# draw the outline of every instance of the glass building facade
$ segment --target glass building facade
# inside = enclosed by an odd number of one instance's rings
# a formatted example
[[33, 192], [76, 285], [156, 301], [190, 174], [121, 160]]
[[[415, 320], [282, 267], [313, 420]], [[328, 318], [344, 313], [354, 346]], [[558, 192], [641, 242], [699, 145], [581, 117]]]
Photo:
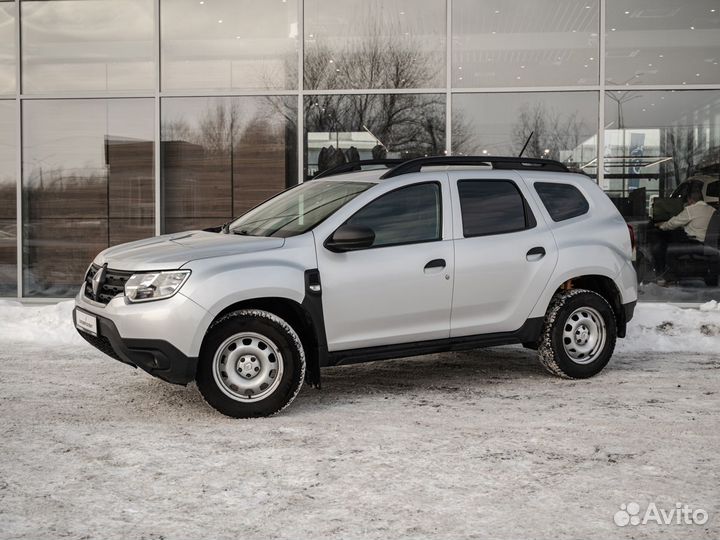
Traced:
[[661, 279], [653, 256], [658, 234], [652, 222], [682, 209], [682, 191], [688, 180], [699, 182], [706, 202], [717, 205], [720, 163], [720, 1], [711, 0], [0, 0], [0, 297], [64, 298], [75, 294], [90, 260], [105, 247], [157, 234], [219, 225], [276, 193], [338, 163], [367, 158], [460, 154], [517, 155], [532, 132], [525, 156], [557, 159], [597, 180], [636, 231], [641, 301], [699, 302], [720, 296], [712, 260], [706, 272], [680, 271], [670, 280]]

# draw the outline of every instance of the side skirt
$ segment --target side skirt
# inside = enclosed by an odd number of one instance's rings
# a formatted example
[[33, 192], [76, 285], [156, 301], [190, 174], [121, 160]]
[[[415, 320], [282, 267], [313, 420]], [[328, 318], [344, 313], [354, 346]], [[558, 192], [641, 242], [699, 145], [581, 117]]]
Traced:
[[539, 340], [544, 320], [542, 317], [527, 319], [520, 329], [510, 332], [504, 332], [416, 342], [328, 352], [326, 362], [320, 365], [327, 366], [344, 365], [381, 360], [424, 355], [452, 351], [457, 351], [504, 345], [528, 343]]

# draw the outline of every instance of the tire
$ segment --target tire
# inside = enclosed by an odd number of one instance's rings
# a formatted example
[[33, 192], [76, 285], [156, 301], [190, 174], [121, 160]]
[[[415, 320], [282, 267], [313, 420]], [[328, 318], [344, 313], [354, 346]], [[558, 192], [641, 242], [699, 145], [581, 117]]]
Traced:
[[559, 292], [553, 298], [546, 315], [538, 351], [540, 361], [548, 371], [560, 377], [572, 379], [588, 378], [597, 374], [606, 366], [612, 355], [617, 337], [617, 328], [615, 316], [611, 307], [603, 297], [592, 291], [581, 289]]
[[253, 309], [232, 312], [213, 323], [207, 333], [201, 350], [196, 378], [197, 385], [206, 402], [217, 411], [234, 418], [249, 418], [270, 416], [279, 412], [292, 402], [302, 387], [306, 366], [304, 350], [299, 336], [287, 322], [270, 312]]

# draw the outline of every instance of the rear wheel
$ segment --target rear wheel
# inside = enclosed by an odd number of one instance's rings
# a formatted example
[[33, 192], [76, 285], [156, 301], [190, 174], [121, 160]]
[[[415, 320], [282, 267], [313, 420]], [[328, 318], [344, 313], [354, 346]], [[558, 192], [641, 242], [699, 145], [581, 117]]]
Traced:
[[209, 405], [224, 414], [236, 418], [245, 418], [267, 416], [277, 413], [291, 403], [302, 386], [305, 369], [305, 355], [300, 339], [287, 322], [273, 314], [262, 310], [241, 310], [229, 314], [214, 323], [209, 330], [202, 347], [197, 375], [198, 388]]
[[603, 297], [592, 291], [580, 289], [561, 292], [555, 295], [547, 312], [540, 343], [538, 350], [541, 363], [553, 374], [566, 378], [585, 378], [593, 376], [602, 370], [609, 361], [613, 352], [617, 336], [616, 320], [611, 307]]

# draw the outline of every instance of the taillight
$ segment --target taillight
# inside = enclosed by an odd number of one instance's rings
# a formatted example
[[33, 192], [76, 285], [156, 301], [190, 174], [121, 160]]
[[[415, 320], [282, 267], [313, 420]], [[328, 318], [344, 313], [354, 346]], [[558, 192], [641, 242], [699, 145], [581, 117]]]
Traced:
[[636, 235], [633, 227], [629, 224], [627, 224], [627, 226], [629, 233], [631, 243], [631, 247], [632, 259], [634, 262], [636, 259]]

